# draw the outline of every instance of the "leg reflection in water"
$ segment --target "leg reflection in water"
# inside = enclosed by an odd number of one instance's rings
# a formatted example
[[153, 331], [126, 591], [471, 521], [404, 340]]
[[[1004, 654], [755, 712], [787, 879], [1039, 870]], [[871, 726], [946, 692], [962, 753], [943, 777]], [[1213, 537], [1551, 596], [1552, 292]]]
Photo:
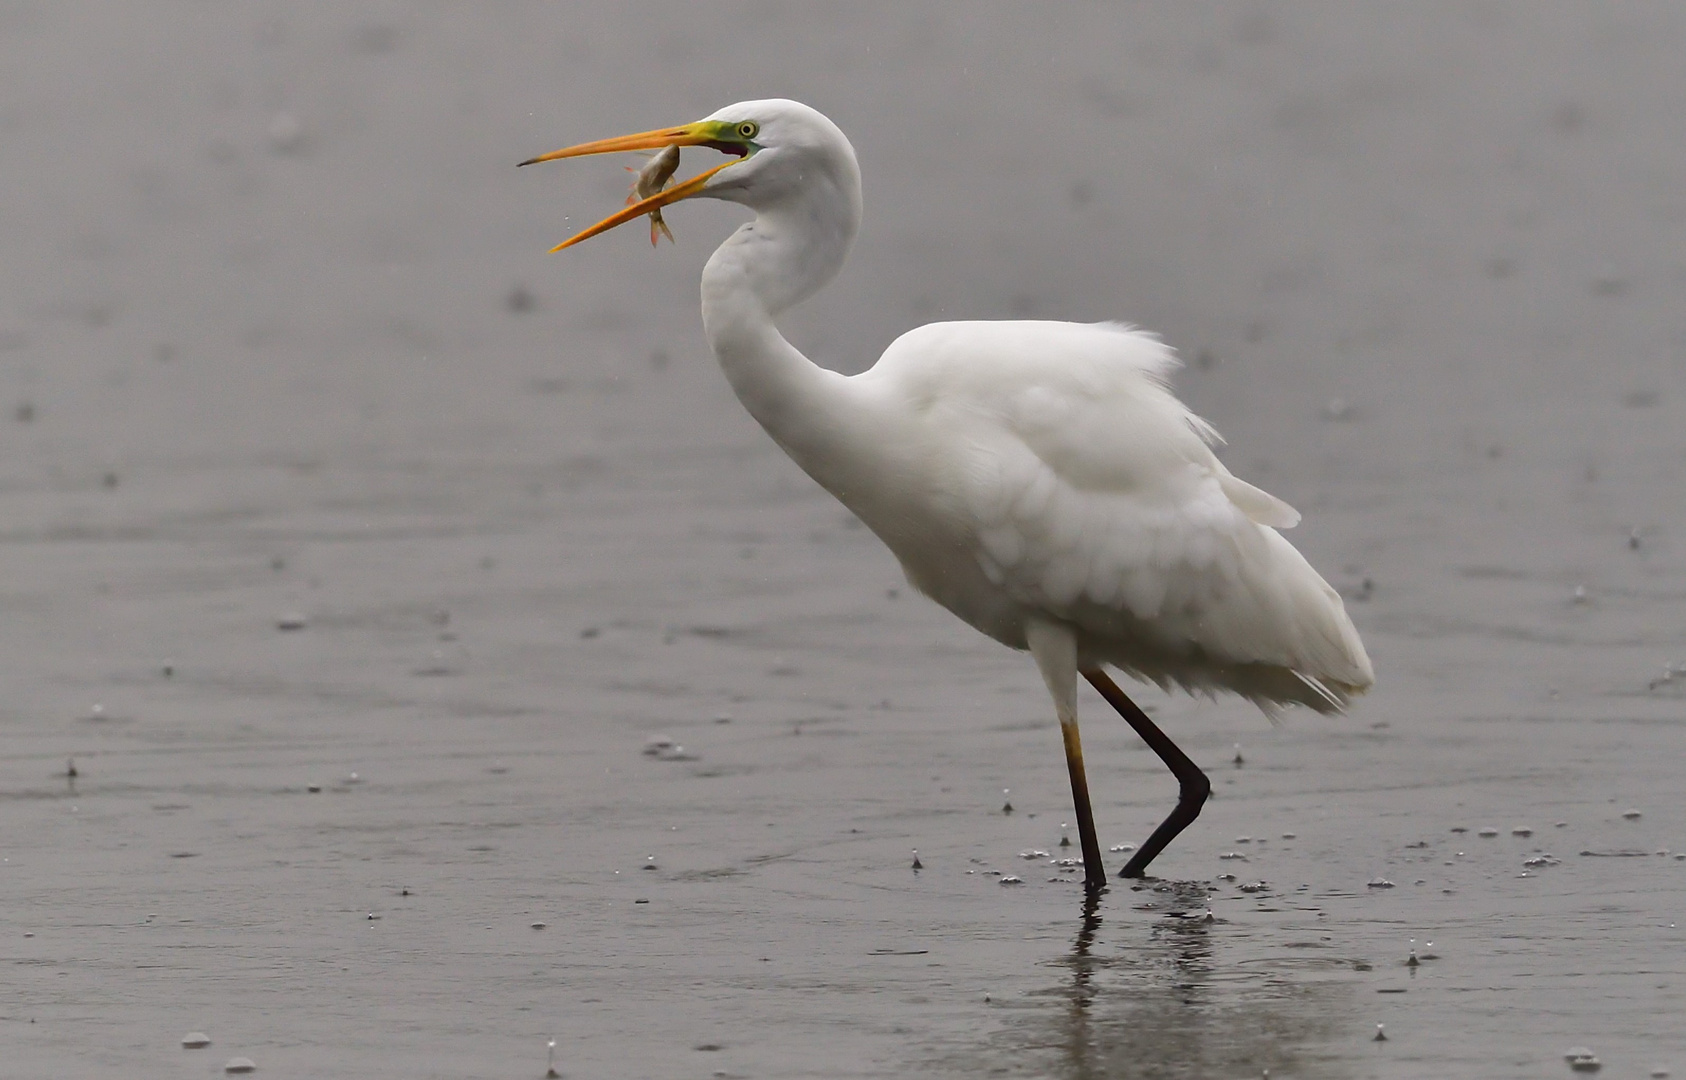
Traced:
[[1279, 1076], [1334, 1077], [1350, 1076], [1354, 1063], [1334, 1044], [1359, 1026], [1347, 962], [1331, 955], [1326, 966], [1304, 953], [1282, 959], [1274, 931], [1266, 941], [1241, 925], [1206, 918], [1211, 892], [1207, 883], [1158, 881], [1137, 891], [1115, 890], [1110, 899], [1134, 899], [1131, 909], [1102, 912], [1102, 897], [1090, 894], [1082, 898], [1074, 943], [1055, 964], [1068, 973], [1057, 985], [1031, 995], [1058, 1007], [1022, 1012], [992, 1039], [991, 1073], [1012, 1076], [1049, 1076], [1081, 1080], [1258, 1076], [1266, 1069]]

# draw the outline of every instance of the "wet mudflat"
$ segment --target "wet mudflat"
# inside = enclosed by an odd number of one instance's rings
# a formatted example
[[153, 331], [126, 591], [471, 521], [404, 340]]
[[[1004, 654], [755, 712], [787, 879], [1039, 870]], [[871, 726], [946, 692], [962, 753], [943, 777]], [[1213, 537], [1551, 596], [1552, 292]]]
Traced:
[[[1682, 804], [1686, 562], [1679, 540], [1686, 446], [1681, 16], [1670, 7], [1223, 5], [1203, 12], [734, 5], [655, 20], [529, 4], [425, 13], [379, 4], [183, 10], [16, 3], [0, 7], [0, 243], [0, 821], [0, 1033], [7, 1075], [213, 1075], [242, 1056], [262, 1075], [543, 1076], [549, 1039], [563, 1076], [1530, 1077], [1571, 1074], [1563, 1051], [1588, 1046], [1608, 1076], [1686, 1075], [1686, 808]], [[533, 177], [513, 162], [576, 140], [696, 118], [733, 99], [799, 96], [838, 119], [862, 154], [869, 216], [850, 268], [790, 322], [793, 339], [833, 367], [860, 369], [907, 326], [948, 317], [1126, 318], [1160, 330], [1190, 360], [1178, 389], [1231, 439], [1230, 466], [1307, 513], [1293, 539], [1347, 596], [1381, 680], [1350, 717], [1330, 720], [1142, 692], [1140, 700], [1213, 776], [1216, 796], [1142, 889], [1121, 882], [1089, 910], [1059, 842], [1070, 805], [1056, 727], [1034, 668], [909, 593], [890, 557], [777, 452], [733, 401], [700, 339], [694, 278], [735, 213], [688, 203], [667, 214], [679, 244], [653, 253], [637, 227], [551, 259], [542, 250], [621, 202], [632, 177], [605, 161]], [[1084, 738], [1104, 845], [1139, 843], [1175, 799], [1172, 778], [1090, 695]]]

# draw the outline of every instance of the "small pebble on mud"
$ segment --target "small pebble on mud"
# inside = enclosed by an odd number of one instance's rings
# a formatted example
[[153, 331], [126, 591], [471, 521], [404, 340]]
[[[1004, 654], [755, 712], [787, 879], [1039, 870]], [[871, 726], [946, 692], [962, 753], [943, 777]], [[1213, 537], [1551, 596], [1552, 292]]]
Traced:
[[1564, 1056], [1571, 1069], [1577, 1072], [1598, 1072], [1601, 1068], [1601, 1062], [1589, 1048], [1577, 1046], [1565, 1051]]

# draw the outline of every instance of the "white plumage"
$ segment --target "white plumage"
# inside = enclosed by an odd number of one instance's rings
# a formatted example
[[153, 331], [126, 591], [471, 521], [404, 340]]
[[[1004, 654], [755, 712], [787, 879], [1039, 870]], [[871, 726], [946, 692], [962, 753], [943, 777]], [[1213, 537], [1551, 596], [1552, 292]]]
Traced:
[[895, 341], [871, 370], [849, 378], [813, 365], [781, 336], [773, 317], [828, 282], [843, 262], [861, 214], [860, 174], [850, 143], [830, 120], [799, 102], [741, 102], [693, 124], [567, 148], [532, 161], [641, 148], [705, 144], [738, 157], [644, 200], [558, 246], [563, 247], [684, 198], [703, 195], [743, 203], [757, 213], [710, 258], [702, 280], [704, 323], [718, 360], [745, 407], [799, 465], [862, 519], [895, 553], [915, 587], [991, 638], [1034, 655], [1053, 698], [1065, 737], [1090, 886], [1103, 881], [1078, 742], [1075, 679], [1080, 671], [1114, 703], [1184, 782], [1180, 806], [1124, 870], [1135, 875], [1197, 812], [1209, 786], [1202, 773], [1104, 676], [1103, 664], [1164, 687], [1235, 692], [1268, 709], [1290, 703], [1332, 713], [1373, 682], [1371, 664], [1338, 596], [1277, 530], [1299, 522], [1293, 507], [1232, 475], [1211, 450], [1218, 434], [1174, 397], [1166, 383], [1177, 361], [1158, 339], [1123, 325], [1028, 321], [938, 323], [914, 329]]
[[1278, 532], [1300, 518], [1289, 505], [1233, 476], [1210, 449], [1218, 434], [1171, 395], [1165, 381], [1176, 361], [1155, 338], [1120, 325], [1029, 322], [947, 322], [924, 326], [896, 340], [873, 369], [849, 380], [873, 403], [875, 456], [895, 458], [898, 492], [850, 497], [854, 482], [839, 493], [899, 556], [913, 585], [981, 631], [1011, 647], [1026, 648], [1026, 622], [1051, 616], [1075, 629], [1079, 667], [1106, 662], [1140, 678], [1194, 690], [1232, 690], [1262, 704], [1298, 703], [1331, 712], [1372, 682], [1371, 665], [1338, 596]]

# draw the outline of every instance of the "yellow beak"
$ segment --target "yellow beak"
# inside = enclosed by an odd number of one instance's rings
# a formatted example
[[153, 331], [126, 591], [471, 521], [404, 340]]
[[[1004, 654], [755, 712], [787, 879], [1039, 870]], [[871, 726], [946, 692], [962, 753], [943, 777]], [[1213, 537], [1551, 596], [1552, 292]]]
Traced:
[[734, 135], [731, 125], [715, 121], [700, 121], [695, 123], [585, 143], [561, 149], [518, 163], [523, 166], [559, 159], [625, 151], [695, 145], [709, 146], [738, 156], [625, 208], [550, 249], [554, 253], [699, 192], [712, 176], [748, 154], [750, 147]]

